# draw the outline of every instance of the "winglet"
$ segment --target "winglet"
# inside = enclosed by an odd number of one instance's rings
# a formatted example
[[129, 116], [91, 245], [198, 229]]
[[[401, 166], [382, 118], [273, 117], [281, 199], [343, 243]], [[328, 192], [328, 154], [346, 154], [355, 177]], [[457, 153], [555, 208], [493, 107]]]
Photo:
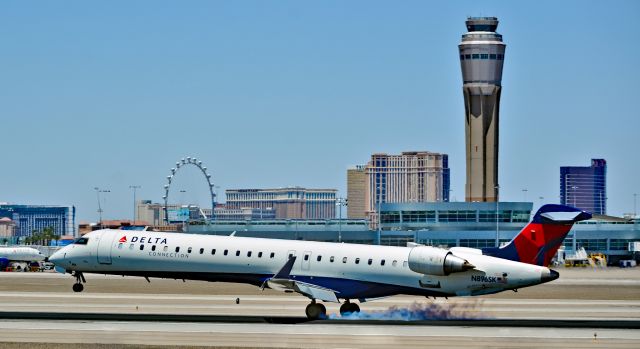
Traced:
[[290, 277], [290, 273], [292, 269], [297, 257], [295, 256], [291, 256], [287, 262], [285, 264], [273, 277], [273, 279], [289, 279]]

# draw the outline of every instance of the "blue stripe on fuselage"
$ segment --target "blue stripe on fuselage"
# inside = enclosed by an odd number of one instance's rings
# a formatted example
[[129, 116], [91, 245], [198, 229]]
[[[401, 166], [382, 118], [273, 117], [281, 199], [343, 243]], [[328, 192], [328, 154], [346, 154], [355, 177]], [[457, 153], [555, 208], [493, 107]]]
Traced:
[[[454, 295], [441, 292], [431, 289], [426, 289], [418, 287], [411, 287], [382, 283], [342, 278], [310, 276], [302, 275], [292, 275], [291, 279], [333, 290], [337, 292], [336, 296], [341, 299], [362, 299], [383, 297], [402, 294], [407, 295], [426, 296], [441, 297]], [[126, 275], [130, 276], [149, 277], [173, 279], [183, 279], [216, 282], [229, 282], [250, 284], [259, 286], [274, 275], [258, 274], [232, 273], [177, 272], [155, 271], [110, 271], [108, 272], [98, 272], [102, 274]]]

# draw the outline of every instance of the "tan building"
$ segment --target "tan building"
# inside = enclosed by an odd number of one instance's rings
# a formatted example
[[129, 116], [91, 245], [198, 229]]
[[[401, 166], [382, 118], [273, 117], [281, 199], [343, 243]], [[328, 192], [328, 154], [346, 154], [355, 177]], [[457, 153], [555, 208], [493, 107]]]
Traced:
[[249, 208], [265, 210], [271, 209], [275, 210], [275, 219], [334, 219], [336, 215], [336, 196], [337, 190], [333, 189], [310, 189], [298, 187], [290, 187], [288, 188], [262, 189], [232, 189], [226, 190], [226, 205], [228, 209], [238, 209]]
[[7, 217], [3, 217], [1, 218], [0, 219], [0, 238], [8, 238], [14, 236], [15, 230], [15, 222], [9, 218]]
[[347, 169], [347, 198], [348, 202], [347, 207], [347, 218], [352, 219], [359, 219], [366, 218], [366, 198], [367, 182], [366, 165], [358, 165], [351, 168]]
[[449, 178], [448, 155], [423, 151], [417, 152], [404, 152], [399, 155], [373, 154], [366, 168], [365, 213], [373, 220], [379, 203], [408, 203], [449, 201]]

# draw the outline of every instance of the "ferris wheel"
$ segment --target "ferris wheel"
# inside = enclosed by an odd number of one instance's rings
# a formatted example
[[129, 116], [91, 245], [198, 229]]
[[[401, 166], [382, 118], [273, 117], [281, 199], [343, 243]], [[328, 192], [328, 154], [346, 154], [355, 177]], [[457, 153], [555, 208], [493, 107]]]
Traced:
[[[200, 161], [194, 157], [187, 157], [182, 159], [176, 163], [176, 167], [170, 169], [171, 173], [167, 178], [168, 183], [164, 185], [165, 193], [162, 197], [164, 201], [164, 208], [165, 222], [169, 223], [168, 207], [168, 203], [169, 193], [172, 181], [174, 177], [180, 169], [186, 166], [191, 165], [197, 167], [204, 176], [207, 182], [209, 191], [210, 192], [212, 213], [210, 218], [213, 218], [213, 213], [215, 208], [216, 196], [214, 189], [215, 187], [211, 180], [212, 175], [207, 172], [207, 167], [203, 165], [202, 161]], [[202, 213], [206, 220], [208, 218]]]

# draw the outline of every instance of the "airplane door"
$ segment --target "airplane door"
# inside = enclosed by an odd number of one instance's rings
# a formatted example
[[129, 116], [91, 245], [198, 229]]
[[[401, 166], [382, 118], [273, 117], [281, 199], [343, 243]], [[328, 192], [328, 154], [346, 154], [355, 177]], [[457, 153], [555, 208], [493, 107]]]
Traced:
[[116, 231], [105, 231], [100, 235], [98, 243], [97, 253], [97, 257], [98, 263], [103, 264], [111, 264], [112, 262], [111, 254], [113, 245], [113, 241], [115, 237]]
[[310, 265], [311, 255], [312, 255], [311, 251], [304, 251], [304, 253], [302, 261], [302, 270], [308, 270], [310, 269]]

